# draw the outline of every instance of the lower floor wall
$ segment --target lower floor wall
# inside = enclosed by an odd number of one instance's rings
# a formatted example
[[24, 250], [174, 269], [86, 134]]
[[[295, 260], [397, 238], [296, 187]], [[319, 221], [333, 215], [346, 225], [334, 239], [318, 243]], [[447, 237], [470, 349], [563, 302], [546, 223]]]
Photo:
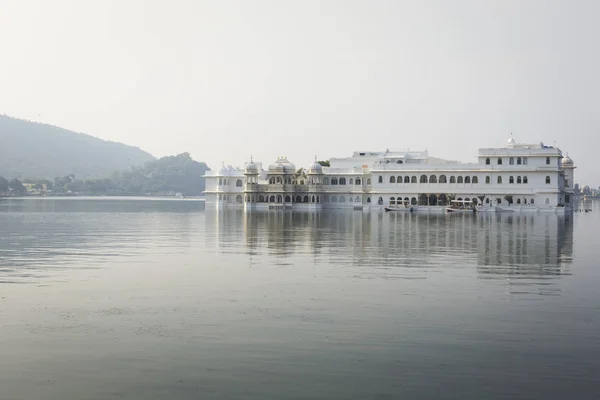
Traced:
[[520, 210], [566, 208], [571, 209], [571, 201], [569, 193], [488, 194], [478, 194], [410, 193], [406, 194], [372, 193], [368, 194], [362, 193], [304, 193], [300, 194], [286, 193], [266, 193], [262, 194], [234, 192], [230, 193], [206, 193], [206, 206], [225, 206], [244, 207], [250, 209], [285, 209], [289, 208], [300, 209], [326, 209], [330, 208], [347, 209], [381, 208], [385, 206], [400, 204], [409, 204], [415, 207], [443, 207], [449, 205], [452, 200], [462, 200], [471, 201], [482, 209], [499, 209], [508, 208], [512, 210]]
[[[388, 205], [345, 203], [347, 204], [315, 204], [289, 203], [285, 204], [269, 203], [215, 203], [207, 200], [205, 204], [207, 209], [244, 209], [248, 211], [261, 211], [278, 210], [305, 211], [338, 210], [373, 211], [383, 211]], [[508, 205], [500, 206], [488, 204], [475, 207], [477, 212], [491, 213], [500, 212], [509, 212], [528, 213], [543, 212], [559, 214], [570, 213], [574, 210], [570, 207], [523, 205]], [[446, 212], [446, 206], [432, 205], [415, 205], [406, 210], [412, 212]]]

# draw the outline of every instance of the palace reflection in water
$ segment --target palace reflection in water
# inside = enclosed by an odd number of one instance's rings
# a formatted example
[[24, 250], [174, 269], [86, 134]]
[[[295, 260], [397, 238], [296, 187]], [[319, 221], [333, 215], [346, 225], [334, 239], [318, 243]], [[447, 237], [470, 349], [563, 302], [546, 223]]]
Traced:
[[239, 238], [249, 256], [259, 256], [264, 250], [271, 256], [283, 258], [310, 253], [318, 263], [350, 264], [372, 269], [373, 273], [387, 271], [387, 278], [405, 276], [410, 269], [418, 269], [423, 277], [427, 269], [444, 268], [450, 264], [474, 265], [481, 278], [504, 278], [519, 279], [549, 277], [568, 274], [573, 252], [573, 217], [538, 214], [522, 215], [502, 213], [480, 215], [462, 214], [437, 214], [334, 212], [292, 212], [227, 210], [221, 211], [208, 210], [206, 214], [207, 232], [209, 224], [215, 230], [217, 246], [232, 246]]

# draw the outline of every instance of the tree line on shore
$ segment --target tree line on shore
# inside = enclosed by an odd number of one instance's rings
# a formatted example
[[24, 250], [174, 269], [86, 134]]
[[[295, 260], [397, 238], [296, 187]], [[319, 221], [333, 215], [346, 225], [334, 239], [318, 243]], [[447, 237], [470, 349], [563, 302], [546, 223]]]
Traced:
[[187, 152], [174, 156], [164, 157], [155, 161], [151, 161], [139, 167], [133, 167], [129, 170], [118, 172], [107, 178], [87, 179], [79, 179], [73, 174], [52, 179], [15, 179], [9, 180], [0, 176], [0, 195], [13, 195], [22, 196], [28, 194], [83, 195], [155, 195], [180, 193], [189, 196], [200, 195], [204, 189], [204, 174], [209, 168], [205, 163], [194, 161]]

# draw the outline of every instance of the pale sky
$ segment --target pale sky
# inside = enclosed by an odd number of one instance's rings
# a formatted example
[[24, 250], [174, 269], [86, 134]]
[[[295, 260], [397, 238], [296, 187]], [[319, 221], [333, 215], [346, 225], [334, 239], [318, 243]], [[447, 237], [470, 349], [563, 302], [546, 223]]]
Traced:
[[600, 1], [567, 0], [439, 1], [303, 1], [99, 0], [0, 0], [0, 113], [52, 124], [105, 139], [136, 145], [158, 157], [189, 151], [194, 158], [216, 168], [223, 162], [240, 166], [252, 156], [268, 165], [281, 155], [298, 165], [308, 167], [315, 155], [320, 159], [349, 155], [355, 150], [380, 150], [427, 149], [432, 156], [474, 163], [478, 147], [503, 146], [513, 131], [518, 142], [556, 144], [577, 163], [576, 182], [596, 187], [600, 184], [597, 163], [600, 140], [600, 23]]

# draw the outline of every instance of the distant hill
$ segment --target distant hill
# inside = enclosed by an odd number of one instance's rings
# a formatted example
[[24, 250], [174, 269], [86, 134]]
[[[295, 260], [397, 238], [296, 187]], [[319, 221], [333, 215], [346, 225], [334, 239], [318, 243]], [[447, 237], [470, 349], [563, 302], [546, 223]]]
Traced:
[[51, 180], [55, 177], [60, 177], [73, 174], [79, 179], [92, 178], [102, 178], [111, 176], [115, 171], [128, 170], [133, 166], [139, 166], [156, 159], [151, 155], [136, 147], [130, 146], [115, 142], [106, 141], [84, 134], [45, 124], [28, 121], [0, 115], [0, 175], [9, 178], [45, 178]]
[[[210, 170], [205, 163], [195, 161], [191, 158], [189, 153], [183, 153], [178, 155], [165, 157], [128, 170], [115, 173], [110, 178], [94, 179], [77, 179], [72, 176], [58, 177], [52, 182], [43, 182], [54, 194], [87, 195], [119, 195], [123, 196], [156, 195], [174, 195], [178, 193], [188, 196], [196, 196], [201, 195], [204, 189], [205, 181], [204, 175], [206, 171]], [[9, 186], [18, 187], [19, 184], [4, 182], [5, 187]], [[2, 182], [0, 182], [0, 192], [2, 187]]]
[[190, 196], [196, 196], [203, 193], [205, 186], [204, 174], [211, 169], [203, 162], [199, 162], [195, 161], [191, 158], [189, 153], [183, 153], [175, 156], [167, 156], [155, 161], [149, 162], [141, 167], [134, 167], [130, 170], [115, 174], [111, 179], [116, 185], [117, 193], [126, 194], [155, 194], [171, 192], [180, 193]]

